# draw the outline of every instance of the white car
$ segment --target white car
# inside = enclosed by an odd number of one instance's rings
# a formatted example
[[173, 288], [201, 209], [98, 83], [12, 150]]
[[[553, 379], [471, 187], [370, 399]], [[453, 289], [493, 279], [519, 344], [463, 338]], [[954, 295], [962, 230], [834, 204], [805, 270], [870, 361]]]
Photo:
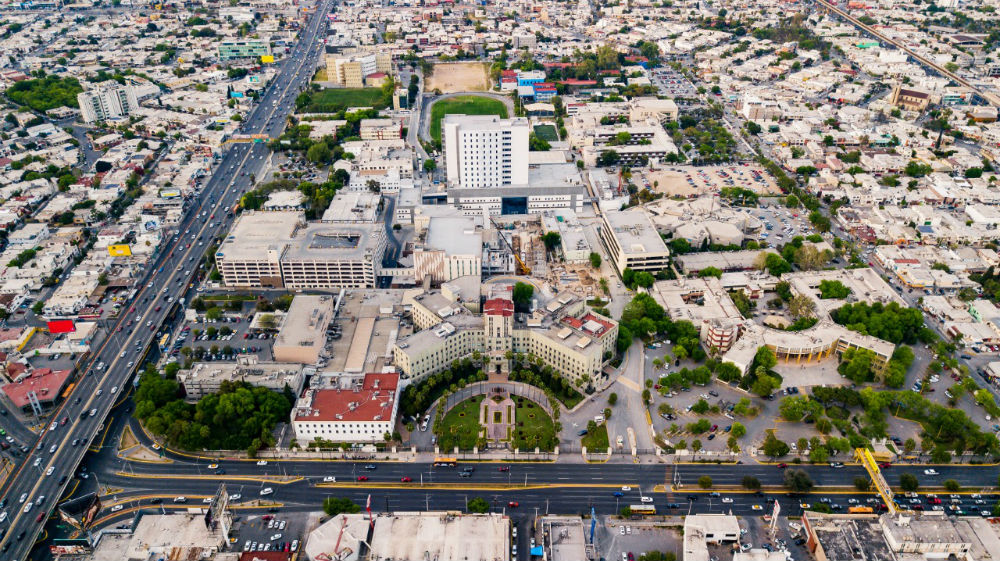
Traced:
[[112, 511], [110, 512], [117, 512], [123, 510], [123, 505], [119, 504], [118, 505], [114, 505], [110, 510]]
[[621, 491], [626, 492], [631, 491], [631, 487], [629, 486], [622, 486], [621, 489]]
[[55, 467], [54, 466], [50, 466], [46, 471], [46, 476], [51, 476], [54, 471]]
[[326, 476], [323, 478], [323, 482], [336, 482], [336, 477], [334, 476]]
[[273, 488], [269, 487], [266, 487], [260, 491], [260, 495], [263, 496], [269, 495], [273, 493]]
[[733, 499], [728, 497], [725, 497], [721, 499], [721, 502], [726, 504], [730, 504], [734, 502]]
[[214, 463], [208, 465], [208, 469], [212, 470], [217, 469], [218, 469], [219, 465]]
[[256, 463], [257, 466], [265, 466], [269, 463], [265, 460], [261, 460]]
[[237, 501], [241, 499], [241, 494], [232, 494], [234, 495], [230, 495], [229, 498], [230, 502], [232, 502]]
[[620, 535], [625, 535], [625, 527], [620, 525], [619, 530]]
[[653, 502], [653, 498], [649, 496], [642, 496], [640, 500], [644, 503], [651, 503]]
[[939, 475], [939, 473], [934, 469], [925, 469], [923, 473], [924, 473], [924, 475], [932, 476]]

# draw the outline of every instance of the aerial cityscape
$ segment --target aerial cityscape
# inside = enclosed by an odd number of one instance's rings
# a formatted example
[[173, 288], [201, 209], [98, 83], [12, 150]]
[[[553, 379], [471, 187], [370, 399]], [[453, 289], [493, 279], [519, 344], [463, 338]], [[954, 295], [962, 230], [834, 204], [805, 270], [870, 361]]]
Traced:
[[14, 0], [0, 8], [0, 561], [990, 561], [1000, 552], [1000, 0], [116, 0]]

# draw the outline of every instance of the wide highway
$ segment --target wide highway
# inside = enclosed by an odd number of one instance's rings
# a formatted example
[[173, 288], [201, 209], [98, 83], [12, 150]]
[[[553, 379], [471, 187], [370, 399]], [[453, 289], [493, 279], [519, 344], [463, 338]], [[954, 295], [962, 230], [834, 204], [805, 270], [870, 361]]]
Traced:
[[[40, 435], [18, 470], [7, 479], [0, 497], [0, 561], [25, 558], [48, 517], [114, 403], [131, 379], [143, 356], [175, 301], [186, 296], [205, 250], [229, 224], [227, 213], [250, 186], [250, 176], [261, 172], [270, 151], [265, 144], [240, 143], [228, 148], [205, 187], [190, 202], [190, 207], [175, 236], [167, 241], [155, 261], [151, 263], [131, 304], [125, 308], [84, 366], [74, 391], [52, 416], [51, 425]], [[280, 63], [277, 74], [243, 124], [240, 134], [266, 134], [272, 137], [280, 134], [298, 93], [309, 84], [324, 45], [316, 37], [323, 30], [331, 0], [321, 0], [299, 37], [297, 45]]]

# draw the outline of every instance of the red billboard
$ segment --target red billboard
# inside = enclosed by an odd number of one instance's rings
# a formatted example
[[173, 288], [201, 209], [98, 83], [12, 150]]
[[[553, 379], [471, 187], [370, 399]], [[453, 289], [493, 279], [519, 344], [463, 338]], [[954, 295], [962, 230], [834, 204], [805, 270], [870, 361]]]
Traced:
[[48, 321], [47, 326], [50, 333], [55, 334], [67, 333], [75, 331], [75, 323], [71, 320], [55, 320], [53, 321]]

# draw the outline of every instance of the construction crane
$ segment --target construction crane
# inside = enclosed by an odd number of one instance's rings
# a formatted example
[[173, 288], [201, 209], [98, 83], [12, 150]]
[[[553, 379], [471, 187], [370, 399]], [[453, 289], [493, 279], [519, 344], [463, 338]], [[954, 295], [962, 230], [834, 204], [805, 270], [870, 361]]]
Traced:
[[493, 219], [494, 218], [488, 216], [489, 220], [498, 232], [498, 237], [500, 238], [510, 251], [524, 275], [531, 275], [531, 270], [521, 259], [518, 254], [504, 236], [500, 227]]

